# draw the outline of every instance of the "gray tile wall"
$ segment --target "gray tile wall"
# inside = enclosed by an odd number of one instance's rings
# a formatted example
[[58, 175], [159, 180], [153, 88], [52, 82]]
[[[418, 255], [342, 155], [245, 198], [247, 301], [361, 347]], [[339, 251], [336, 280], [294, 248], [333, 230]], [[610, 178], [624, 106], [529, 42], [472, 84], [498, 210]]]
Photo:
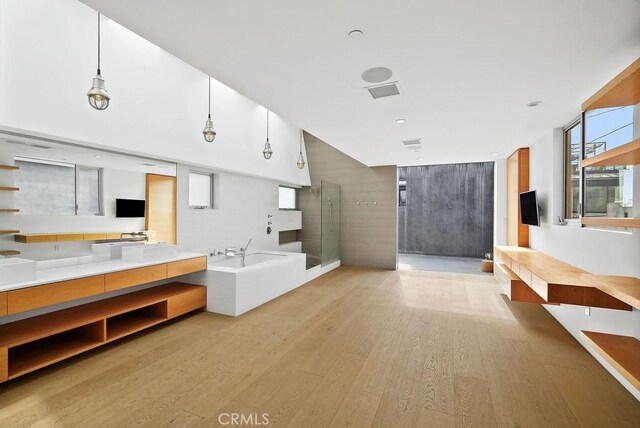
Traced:
[[[341, 261], [343, 265], [396, 269], [397, 242], [397, 168], [393, 166], [375, 167], [370, 168], [343, 153], [310, 134], [305, 132], [305, 145], [312, 186], [320, 188], [322, 179], [341, 185], [340, 230]], [[310, 259], [320, 254], [321, 199], [311, 194], [308, 187], [303, 187], [299, 194], [299, 206], [303, 213], [303, 228], [300, 234], [303, 250]]]

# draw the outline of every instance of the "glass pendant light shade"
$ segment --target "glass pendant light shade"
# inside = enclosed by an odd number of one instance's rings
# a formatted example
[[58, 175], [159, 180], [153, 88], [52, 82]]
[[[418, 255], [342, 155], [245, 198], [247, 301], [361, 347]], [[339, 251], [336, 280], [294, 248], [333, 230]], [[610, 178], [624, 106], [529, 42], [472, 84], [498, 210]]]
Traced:
[[302, 128], [300, 131], [300, 150], [298, 160], [296, 164], [299, 169], [303, 169], [305, 165], [305, 161], [302, 153], [302, 149], [303, 133]]
[[268, 160], [272, 157], [273, 151], [270, 144], [269, 139], [269, 111], [267, 110], [266, 130], [267, 134], [266, 141], [263, 151], [263, 154], [264, 158]]
[[93, 83], [91, 88], [87, 93], [88, 101], [91, 106], [95, 109], [100, 110], [105, 110], [109, 105], [110, 98], [105, 87], [105, 82], [102, 78], [100, 74], [100, 70], [98, 70], [98, 74], [93, 79]]
[[89, 104], [96, 110], [105, 110], [109, 105], [110, 99], [105, 86], [105, 82], [101, 75], [100, 63], [101, 57], [101, 31], [100, 27], [101, 21], [101, 14], [98, 12], [98, 22], [97, 29], [98, 27], [97, 48], [97, 71], [96, 75], [93, 79], [92, 85], [87, 94]]
[[213, 123], [209, 115], [209, 117], [205, 122], [205, 126], [202, 132], [204, 137], [207, 142], [213, 142], [217, 134], [213, 126]]
[[267, 141], [263, 150], [263, 154], [264, 158], [268, 160], [272, 157], [273, 151], [271, 148], [271, 146], [268, 140]]
[[217, 134], [213, 126], [213, 122], [211, 119], [211, 79], [209, 76], [209, 111], [207, 120], [205, 122], [205, 126], [202, 132], [205, 140], [210, 143], [213, 142]]

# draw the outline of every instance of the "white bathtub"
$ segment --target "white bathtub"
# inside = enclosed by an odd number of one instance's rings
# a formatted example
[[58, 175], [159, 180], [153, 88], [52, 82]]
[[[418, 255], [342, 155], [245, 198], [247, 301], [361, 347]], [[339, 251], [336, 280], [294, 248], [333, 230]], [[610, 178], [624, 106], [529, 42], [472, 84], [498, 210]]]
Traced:
[[207, 311], [234, 316], [240, 315], [277, 297], [303, 284], [306, 280], [306, 255], [302, 253], [292, 253], [269, 251], [261, 251], [256, 253], [248, 254], [245, 258], [245, 267], [242, 267], [241, 255], [220, 260], [211, 260], [208, 264], [207, 270], [189, 275], [185, 281], [207, 286]]

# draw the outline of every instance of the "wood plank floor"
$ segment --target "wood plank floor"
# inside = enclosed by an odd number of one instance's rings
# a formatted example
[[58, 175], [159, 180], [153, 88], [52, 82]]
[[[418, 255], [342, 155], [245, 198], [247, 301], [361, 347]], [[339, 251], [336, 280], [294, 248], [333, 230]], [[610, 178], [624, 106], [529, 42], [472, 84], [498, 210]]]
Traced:
[[611, 427], [640, 426], [640, 404], [601, 367], [541, 306], [510, 302], [501, 296], [492, 277], [415, 271], [391, 271], [343, 267], [236, 319], [200, 311], [0, 386], [0, 427], [39, 426], [43, 427], [220, 426], [220, 414], [242, 413], [260, 423], [262, 414], [268, 414], [269, 426], [312, 427], [438, 427], [461, 426], [484, 427]]

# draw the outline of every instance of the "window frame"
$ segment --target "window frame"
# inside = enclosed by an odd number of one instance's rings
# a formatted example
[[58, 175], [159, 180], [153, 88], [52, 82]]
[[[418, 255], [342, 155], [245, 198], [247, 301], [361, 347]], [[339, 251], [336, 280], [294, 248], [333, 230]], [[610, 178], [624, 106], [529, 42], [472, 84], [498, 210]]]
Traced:
[[[103, 185], [104, 177], [104, 168], [100, 167], [95, 167], [75, 164], [75, 216], [104, 216], [104, 197], [103, 199], [104, 192]], [[98, 210], [96, 213], [86, 212], [80, 212], [78, 203], [80, 190], [79, 179], [80, 169], [96, 170], [98, 174]]]
[[[188, 185], [188, 192], [187, 199], [188, 207], [191, 209], [199, 210], [214, 209], [214, 175], [213, 173], [195, 170], [189, 170], [188, 174], [188, 178], [189, 182]], [[189, 199], [190, 201], [190, 195], [191, 189], [190, 182], [192, 174], [205, 176], [209, 178], [210, 194], [210, 202], [208, 206], [202, 205], [191, 205]]]
[[294, 191], [294, 208], [281, 208], [280, 205], [280, 199], [278, 202], [278, 209], [281, 211], [298, 211], [298, 202], [299, 204], [298, 197], [298, 189], [295, 187], [283, 185], [279, 185], [278, 188], [279, 192], [278, 197], [280, 192], [280, 188], [284, 188], [291, 189]]
[[[580, 165], [580, 160], [584, 158], [584, 146], [583, 142], [584, 124], [584, 111], [562, 128], [563, 134], [563, 138], [562, 142], [563, 146], [563, 206], [562, 217], [563, 221], [569, 225], [581, 226], [581, 222], [583, 202], [584, 194], [583, 196], [584, 187], [583, 183], [584, 179], [583, 169]], [[581, 130], [580, 141], [580, 150], [578, 167], [579, 179], [578, 183], [579, 189], [578, 207], [577, 208], [578, 218], [567, 218], [567, 182], [570, 178], [566, 175], [568, 171], [567, 162], [571, 161], [567, 157], [567, 132], [577, 126], [580, 126]]]
[[[16, 156], [14, 160], [18, 162], [25, 162], [35, 164], [39, 164], [59, 166], [64, 165], [74, 169], [74, 213], [57, 213], [35, 212], [22, 212], [18, 214], [44, 216], [104, 216], [104, 168], [84, 165], [68, 162], [22, 156]], [[83, 168], [98, 171], [98, 211], [94, 213], [88, 212], [79, 212], [79, 206], [78, 202], [79, 194], [79, 169]]]

